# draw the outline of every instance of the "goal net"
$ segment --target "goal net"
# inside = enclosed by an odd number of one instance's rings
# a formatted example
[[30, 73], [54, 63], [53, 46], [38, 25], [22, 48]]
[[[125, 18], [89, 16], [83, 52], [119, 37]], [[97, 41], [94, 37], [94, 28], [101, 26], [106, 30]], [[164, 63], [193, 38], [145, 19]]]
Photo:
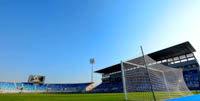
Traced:
[[163, 101], [167, 99], [170, 99], [178, 97], [190, 95], [192, 94], [187, 87], [184, 80], [182, 72], [182, 69], [178, 69], [166, 66], [162, 64], [155, 61], [148, 56], [145, 56], [146, 66], [144, 64], [144, 58], [142, 57], [136, 58], [136, 59], [125, 62], [121, 62], [122, 76], [125, 98], [130, 101]]

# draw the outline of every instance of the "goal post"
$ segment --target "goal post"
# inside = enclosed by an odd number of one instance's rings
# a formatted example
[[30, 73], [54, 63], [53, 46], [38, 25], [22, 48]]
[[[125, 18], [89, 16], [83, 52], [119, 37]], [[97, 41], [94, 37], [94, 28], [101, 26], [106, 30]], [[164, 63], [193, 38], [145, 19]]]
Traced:
[[123, 61], [121, 61], [121, 68], [122, 76], [123, 88], [124, 96], [124, 100], [127, 100], [127, 94], [126, 85], [126, 81], [124, 71]]
[[[143, 97], [151, 97], [147, 100], [152, 99], [152, 101], [156, 101], [152, 84], [151, 85], [151, 81], [149, 77], [148, 71], [145, 67], [145, 66], [140, 65], [128, 62], [125, 62], [121, 61], [122, 80], [123, 84], [124, 98], [125, 100], [138, 101], [144, 101], [144, 99], [147, 99]], [[143, 83], [142, 85], [142, 82], [148, 85], [146, 85], [147, 86], [149, 86], [146, 88], [141, 86], [145, 86]], [[144, 79], [140, 81], [139, 81], [140, 79]], [[136, 69], [140, 69], [139, 71]], [[147, 96], [144, 95], [147, 94]], [[133, 71], [136, 70], [135, 72]], [[142, 78], [139, 78], [140, 77]]]
[[[140, 61], [135, 62], [130, 60], [125, 62], [121, 61], [121, 67], [124, 96], [124, 99], [130, 101], [163, 101], [165, 100], [183, 96], [191, 95], [192, 94], [188, 88], [187, 87], [183, 78], [182, 70], [180, 69], [176, 69], [156, 62], [148, 56], [145, 56], [147, 64], [146, 66]], [[142, 56], [137, 60], [141, 60]]]

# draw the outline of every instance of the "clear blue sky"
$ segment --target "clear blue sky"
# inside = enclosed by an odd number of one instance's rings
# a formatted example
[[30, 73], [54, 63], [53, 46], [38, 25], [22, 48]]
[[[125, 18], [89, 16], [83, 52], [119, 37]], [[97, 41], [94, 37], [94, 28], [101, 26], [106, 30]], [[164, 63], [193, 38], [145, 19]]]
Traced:
[[[141, 55], [139, 46], [142, 44], [146, 54], [152, 52], [186, 41], [190, 41], [197, 50], [197, 56], [199, 56], [200, 48], [200, 34], [200, 0], [1, 0], [0, 3], [0, 81], [27, 81], [28, 75], [32, 74], [41, 75], [45, 75], [47, 82], [65, 83], [88, 82], [90, 79], [90, 71], [89, 58], [93, 57], [97, 60], [94, 69], [97, 70], [120, 62], [120, 60], [126, 60]], [[100, 75], [95, 74], [95, 82], [100, 82]]]

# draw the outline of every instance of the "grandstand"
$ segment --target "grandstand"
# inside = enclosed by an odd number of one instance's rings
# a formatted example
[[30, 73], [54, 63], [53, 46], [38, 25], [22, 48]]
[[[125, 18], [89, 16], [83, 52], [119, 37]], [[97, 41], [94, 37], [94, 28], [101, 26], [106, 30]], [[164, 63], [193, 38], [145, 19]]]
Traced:
[[[194, 54], [195, 50], [196, 51], [192, 45], [188, 42], [185, 42], [180, 44], [152, 53], [146, 55], [156, 61], [156, 63], [165, 65], [166, 66], [176, 68], [181, 68], [183, 71], [183, 75], [185, 82], [187, 86], [190, 90], [200, 90], [200, 79], [199, 64]], [[121, 69], [121, 65], [120, 63], [97, 71], [95, 72], [102, 74], [102, 83], [93, 89], [92, 92], [101, 93], [124, 92], [123, 91], [122, 78]], [[137, 57], [137, 58], [126, 61], [128, 62], [135, 63], [140, 65], [144, 65], [143, 58], [141, 57]]]
[[88, 88], [92, 86], [92, 83], [84, 83], [68, 84], [42, 84], [26, 83], [28, 82], [23, 83], [7, 82], [0, 82], [0, 93], [84, 93], [88, 91], [89, 89]]
[[84, 93], [90, 90], [93, 86], [93, 84], [91, 82], [87, 83], [83, 83], [67, 84], [56, 84], [44, 83], [44, 78], [43, 76], [31, 75], [29, 78], [28, 82], [21, 82], [23, 83], [15, 82], [0, 82], [0, 93]]

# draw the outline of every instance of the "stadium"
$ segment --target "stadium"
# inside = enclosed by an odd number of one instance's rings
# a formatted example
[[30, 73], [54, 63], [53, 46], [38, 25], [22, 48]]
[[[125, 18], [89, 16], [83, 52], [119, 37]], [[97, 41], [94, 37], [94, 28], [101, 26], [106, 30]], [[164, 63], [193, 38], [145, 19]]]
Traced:
[[[83, 101], [91, 101], [99, 98], [95, 101], [120, 101], [124, 100], [137, 101], [164, 101], [168, 99], [172, 99], [181, 97], [186, 96], [190, 96], [197, 93], [200, 89], [200, 79], [199, 64], [194, 54], [196, 51], [194, 47], [189, 42], [185, 42], [180, 44], [163, 49], [149, 54], [126, 61], [96, 71], [94, 72], [102, 75], [102, 83], [94, 87], [94, 82], [80, 83], [69, 84], [67, 83], [63, 84], [59, 83], [45, 83], [45, 76], [33, 75], [29, 76], [28, 82], [0, 82], [0, 94], [1, 92], [0, 98], [6, 97], [10, 93], [14, 94], [12, 98], [17, 96], [15, 94], [19, 94], [27, 96], [38, 97], [52, 97], [51, 101], [61, 101], [66, 98], [72, 101], [79, 101], [80, 99], [75, 98], [83, 98]], [[17, 98], [21, 99], [22, 95]], [[178, 101], [184, 101], [183, 99]], [[102, 98], [98, 96], [103, 96]], [[43, 99], [41, 99], [36, 101], [39, 101]], [[28, 93], [29, 95], [25, 95]], [[53, 97], [58, 96], [55, 98]]]
[[[148, 56], [157, 62], [170, 67], [175, 68], [179, 68], [183, 69], [183, 73], [184, 79], [186, 83], [188, 88], [191, 90], [200, 90], [200, 85], [199, 87], [200, 82], [199, 81], [200, 77], [199, 68], [199, 64], [194, 54], [195, 50], [196, 51], [192, 45], [188, 42], [183, 42], [185, 43], [180, 44], [152, 53], [148, 54]], [[97, 71], [95, 72], [102, 74], [102, 84], [100, 84], [97, 88], [93, 89], [97, 92], [121, 92], [123, 91], [121, 73], [121, 64], [117, 64]], [[126, 61], [128, 62], [140, 64], [145, 64], [140, 62], [142, 62], [141, 57], [140, 57]]]

